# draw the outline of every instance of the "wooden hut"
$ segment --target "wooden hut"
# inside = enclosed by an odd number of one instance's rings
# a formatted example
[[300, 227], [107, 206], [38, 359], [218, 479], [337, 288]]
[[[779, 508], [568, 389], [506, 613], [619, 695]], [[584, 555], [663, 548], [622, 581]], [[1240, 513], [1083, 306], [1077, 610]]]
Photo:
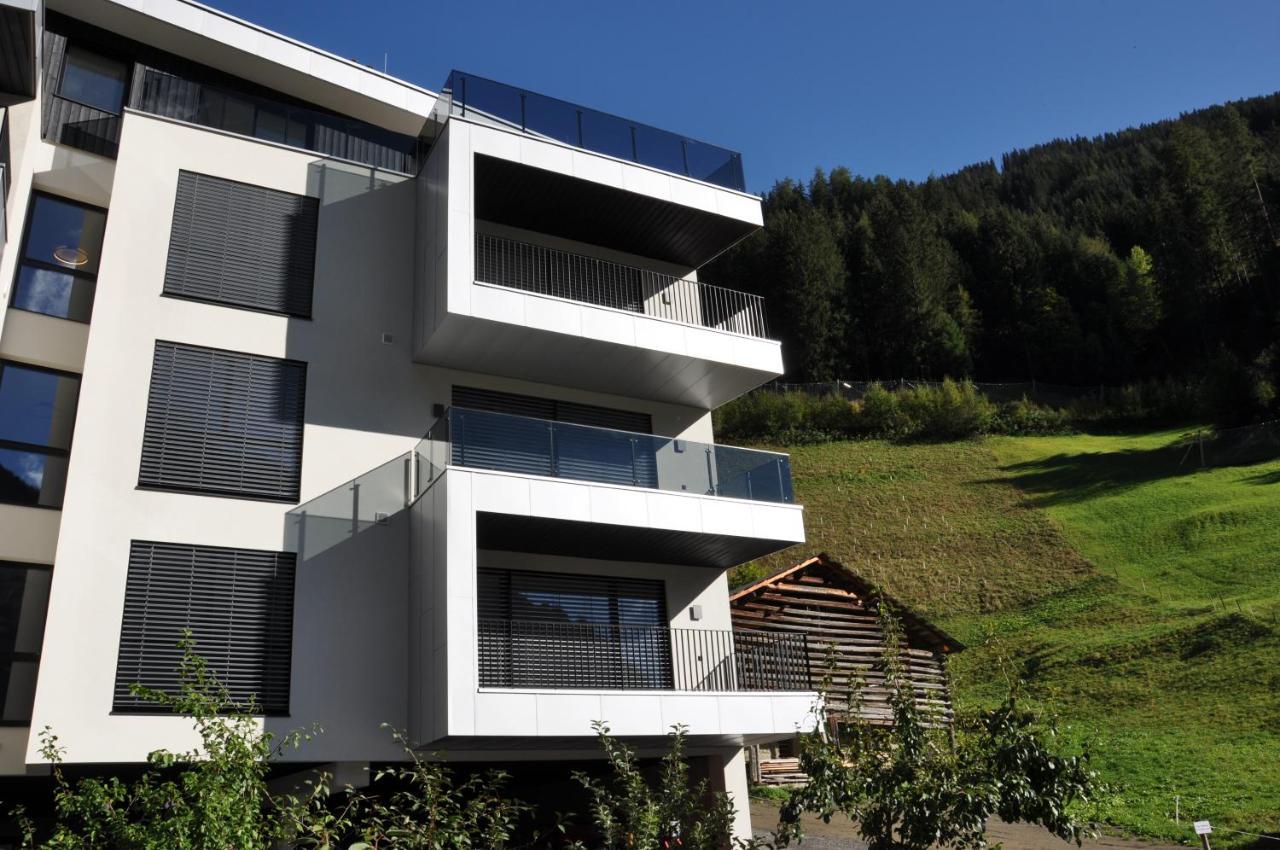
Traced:
[[[811, 672], [815, 680], [828, 678], [826, 707], [829, 721], [836, 723], [850, 715], [849, 693], [856, 687], [858, 698], [853, 701], [861, 719], [887, 725], [893, 721], [883, 671], [884, 636], [877, 611], [880, 600], [890, 603], [902, 625], [902, 660], [923, 714], [933, 722], [950, 726], [953, 715], [946, 671], [946, 656], [964, 647], [957, 641], [844, 566], [822, 554], [734, 591], [730, 598], [734, 631], [806, 633]], [[787, 784], [806, 780], [799, 769], [793, 742], [751, 751], [752, 780], [769, 784]]]

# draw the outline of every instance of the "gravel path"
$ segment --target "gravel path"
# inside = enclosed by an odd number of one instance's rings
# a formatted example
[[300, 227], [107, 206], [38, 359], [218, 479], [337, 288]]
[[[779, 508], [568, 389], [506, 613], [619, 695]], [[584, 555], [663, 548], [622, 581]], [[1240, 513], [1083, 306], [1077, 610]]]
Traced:
[[[994, 821], [988, 827], [988, 839], [991, 844], [1001, 843], [1004, 850], [1068, 850], [1076, 845], [1054, 838], [1040, 828], [1025, 824], [1010, 824]], [[823, 823], [819, 817], [811, 816], [805, 820], [805, 837], [800, 850], [866, 850], [866, 844], [856, 837], [856, 833], [849, 821], [833, 819], [830, 824]], [[1081, 850], [1186, 850], [1185, 846], [1153, 844], [1127, 839], [1104, 836], [1096, 840], [1084, 842]], [[752, 821], [758, 837], [770, 838], [769, 828], [777, 823], [778, 807], [769, 801], [752, 800], [750, 806]]]

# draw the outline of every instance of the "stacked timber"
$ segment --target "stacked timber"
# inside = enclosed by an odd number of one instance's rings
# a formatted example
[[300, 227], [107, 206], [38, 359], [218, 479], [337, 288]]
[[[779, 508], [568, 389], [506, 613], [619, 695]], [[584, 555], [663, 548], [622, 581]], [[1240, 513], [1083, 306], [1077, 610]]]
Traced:
[[877, 612], [881, 600], [891, 604], [903, 624], [899, 660], [913, 691], [918, 709], [925, 721], [941, 727], [951, 724], [953, 712], [945, 668], [946, 655], [962, 648], [954, 639], [878, 591], [842, 565], [820, 555], [732, 593], [731, 599], [734, 630], [767, 633], [805, 633], [813, 679], [824, 682], [829, 719], [837, 721], [853, 712], [868, 722], [891, 725], [892, 713], [884, 675], [885, 637]]

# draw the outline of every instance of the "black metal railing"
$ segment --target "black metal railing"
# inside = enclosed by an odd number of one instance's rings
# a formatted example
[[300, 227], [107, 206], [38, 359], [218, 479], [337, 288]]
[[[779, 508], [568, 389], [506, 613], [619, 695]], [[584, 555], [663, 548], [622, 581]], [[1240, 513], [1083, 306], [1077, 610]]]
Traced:
[[477, 232], [475, 251], [475, 277], [476, 281], [633, 312], [662, 319], [762, 338], [768, 338], [763, 297], [659, 272]]
[[484, 687], [522, 687], [548, 689], [624, 690], [662, 690], [712, 692], [771, 691], [807, 691], [812, 689], [806, 635], [580, 623], [495, 620], [483, 619], [478, 622], [480, 685]]
[[450, 406], [417, 447], [420, 482], [430, 483], [438, 469], [446, 465], [742, 499], [789, 504], [794, 499], [789, 458], [787, 454], [696, 442], [682, 439]]
[[6, 107], [0, 117], [0, 248], [7, 239], [7, 203], [10, 180], [11, 161], [9, 119], [9, 111]]
[[445, 83], [437, 109], [448, 114], [485, 119], [513, 129], [549, 138], [582, 148], [739, 191], [746, 191], [741, 155], [737, 152], [596, 110], [488, 79], [453, 70]]

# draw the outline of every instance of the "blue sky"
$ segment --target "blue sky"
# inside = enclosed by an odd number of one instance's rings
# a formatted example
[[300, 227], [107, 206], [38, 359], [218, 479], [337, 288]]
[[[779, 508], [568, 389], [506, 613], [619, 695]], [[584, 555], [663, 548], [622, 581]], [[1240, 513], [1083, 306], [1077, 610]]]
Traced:
[[1280, 3], [1275, 0], [882, 0], [780, 0], [694, 0], [493, 2], [418, 0], [347, 2], [336, 0], [210, 0], [217, 7], [343, 56], [381, 68], [386, 51], [389, 72], [436, 90], [453, 66], [743, 151], [749, 189], [761, 192], [783, 177], [809, 178], [815, 167], [847, 166], [857, 173], [919, 179], [1056, 137], [1094, 134], [1168, 117], [1209, 104], [1280, 90]]

